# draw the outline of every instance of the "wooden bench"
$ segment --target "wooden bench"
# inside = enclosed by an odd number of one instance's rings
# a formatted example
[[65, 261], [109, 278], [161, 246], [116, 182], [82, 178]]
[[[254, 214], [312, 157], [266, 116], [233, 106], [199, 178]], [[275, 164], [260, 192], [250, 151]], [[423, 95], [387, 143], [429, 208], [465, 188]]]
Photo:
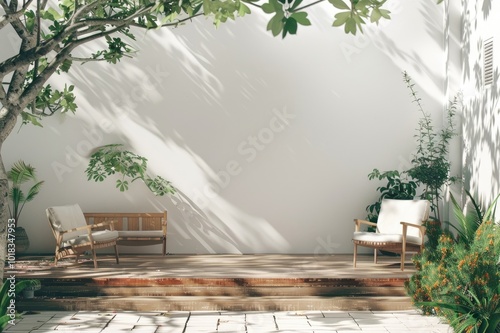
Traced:
[[167, 216], [167, 211], [160, 213], [83, 213], [88, 224], [96, 224], [108, 221], [113, 221], [114, 230], [118, 231], [119, 237], [117, 241], [118, 245], [136, 246], [147, 245], [162, 244], [162, 255], [166, 255]]

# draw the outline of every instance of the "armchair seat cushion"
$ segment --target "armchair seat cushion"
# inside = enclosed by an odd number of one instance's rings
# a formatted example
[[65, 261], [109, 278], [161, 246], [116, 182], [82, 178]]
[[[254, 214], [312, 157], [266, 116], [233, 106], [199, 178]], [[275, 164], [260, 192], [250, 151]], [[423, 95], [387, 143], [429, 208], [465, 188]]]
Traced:
[[[95, 243], [107, 243], [112, 242], [117, 240], [119, 236], [118, 231], [104, 230], [92, 232], [92, 237]], [[83, 234], [73, 238], [62, 242], [62, 247], [76, 246], [83, 245], [90, 242], [88, 234]]]
[[140, 230], [135, 231], [118, 231], [119, 238], [163, 238], [164, 234], [162, 230]]
[[[370, 232], [354, 232], [353, 236], [353, 240], [356, 241], [382, 244], [383, 243], [403, 243], [403, 234], [385, 234]], [[409, 235], [406, 236], [406, 242], [413, 244], [420, 245], [422, 244], [422, 240], [420, 237]]]

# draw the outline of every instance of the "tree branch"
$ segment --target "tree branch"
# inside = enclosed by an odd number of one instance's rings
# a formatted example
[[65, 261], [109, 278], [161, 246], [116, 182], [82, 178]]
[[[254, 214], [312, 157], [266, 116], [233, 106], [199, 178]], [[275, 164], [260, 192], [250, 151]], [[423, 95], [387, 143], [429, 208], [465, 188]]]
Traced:
[[309, 4], [295, 9], [294, 12], [296, 12], [307, 8], [315, 5], [324, 1], [326, 0], [318, 0], [314, 2]]
[[[4, 83], [2, 81], [2, 84], [0, 86], [0, 101], [3, 101], [6, 97], [6, 92], [3, 86]], [[5, 83], [8, 84], [10, 83]]]
[[[26, 10], [33, 0], [29, 0], [23, 7], [21, 10], [11, 13], [10, 13], [0, 16], [0, 30], [5, 26], [13, 21], [23, 15]], [[5, 10], [4, 2], [2, 0], [2, 6]]]
[[161, 25], [161, 27], [166, 27], [175, 26], [186, 21], [191, 20], [199, 16], [203, 16], [205, 14], [201, 13], [197, 13], [199, 14], [196, 14], [186, 18], [178, 20], [179, 21], [168, 23], [164, 23], [166, 24]]
[[49, 78], [56, 72], [58, 68], [67, 58], [70, 54], [73, 49], [79, 45], [78, 43], [71, 43], [58, 53], [54, 60], [26, 87], [19, 98], [19, 105], [24, 110], [28, 104], [35, 99], [37, 95], [43, 87]]
[[74, 25], [77, 20], [86, 14], [93, 9], [98, 5], [106, 2], [106, 0], [98, 0], [94, 2], [81, 7], [77, 10], [76, 9], [69, 21], [70, 25]]

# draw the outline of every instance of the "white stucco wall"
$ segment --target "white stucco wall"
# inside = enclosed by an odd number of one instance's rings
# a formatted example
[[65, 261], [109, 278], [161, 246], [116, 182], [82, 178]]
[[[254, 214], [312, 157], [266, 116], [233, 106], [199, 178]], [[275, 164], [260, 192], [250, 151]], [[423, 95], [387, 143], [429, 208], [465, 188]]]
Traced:
[[[499, 115], [500, 107], [499, 98], [500, 94], [499, 77], [500, 51], [500, 7], [492, 1], [486, 1], [479, 3], [475, 1], [464, 1], [463, 24], [464, 28], [462, 37], [463, 49], [463, 58], [462, 77], [464, 89], [464, 154], [463, 158], [465, 186], [483, 205], [489, 205], [500, 192], [500, 147], [499, 143], [500, 133]], [[482, 52], [483, 42], [493, 37], [494, 55], [493, 67], [494, 73], [494, 79], [492, 84], [488, 86], [483, 85], [483, 56]]]
[[[312, 27], [300, 28], [297, 36], [274, 38], [265, 29], [267, 17], [258, 12], [215, 29], [202, 18], [176, 29], [137, 34], [139, 54], [114, 66], [97, 63], [74, 65], [70, 77], [54, 78], [53, 85], [75, 84], [79, 107], [76, 115], [55, 116], [44, 121], [44, 128], [24, 127], [10, 136], [2, 149], [6, 167], [21, 158], [37, 167], [39, 178], [46, 181], [41, 194], [25, 208], [20, 223], [30, 235], [32, 253], [53, 251], [54, 241], [43, 211], [51, 205], [79, 203], [85, 211], [169, 211], [168, 253], [350, 253], [354, 218], [365, 218], [365, 206], [376, 200], [378, 182], [368, 180], [367, 175], [374, 167], [384, 170], [408, 167], [415, 144], [413, 136], [420, 116], [403, 82], [401, 72], [405, 69], [414, 79], [426, 109], [440, 124], [445, 96], [445, 59], [443, 29], [443, 7], [425, 0], [411, 1], [394, 1], [392, 20], [379, 27], [366, 28], [366, 34], [354, 37], [331, 25], [333, 13], [329, 6], [316, 6], [311, 13]], [[172, 181], [180, 191], [173, 197], [153, 197], [142, 184], [136, 183], [124, 194], [114, 188], [114, 180], [97, 183], [87, 181], [84, 173], [91, 148], [110, 143], [120, 143], [148, 159], [151, 171]], [[128, 252], [140, 249], [123, 249]]]

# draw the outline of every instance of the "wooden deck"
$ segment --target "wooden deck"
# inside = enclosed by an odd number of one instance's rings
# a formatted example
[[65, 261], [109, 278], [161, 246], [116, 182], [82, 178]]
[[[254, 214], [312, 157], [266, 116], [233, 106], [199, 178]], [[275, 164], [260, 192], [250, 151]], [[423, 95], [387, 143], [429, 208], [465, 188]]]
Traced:
[[113, 256], [100, 254], [98, 258], [99, 268], [94, 269], [92, 261], [88, 258], [81, 259], [79, 263], [75, 263], [74, 259], [64, 259], [55, 267], [52, 256], [26, 256], [18, 258], [14, 270], [7, 270], [6, 273], [14, 273], [19, 278], [80, 278], [84, 277], [101, 278], [150, 278], [181, 277], [212, 278], [216, 277], [247, 278], [269, 277], [276, 278], [346, 278], [350, 279], [391, 278], [408, 278], [415, 271], [411, 262], [407, 260], [404, 273], [399, 268], [399, 259], [395, 257], [379, 256], [379, 264], [373, 264], [373, 255], [359, 255], [357, 268], [352, 268], [352, 254], [316, 255], [261, 254], [253, 255], [127, 255], [120, 255], [120, 264], [116, 264]]
[[255, 255], [120, 255], [120, 265], [114, 261], [114, 256], [100, 254], [99, 259], [99, 268], [95, 269], [90, 258], [76, 263], [68, 258], [55, 266], [51, 256], [25, 256], [17, 260], [15, 269], [5, 273], [15, 275], [17, 279], [35, 278], [42, 281], [42, 289], [36, 292], [34, 299], [20, 299], [17, 304], [27, 310], [110, 310], [157, 311], [230, 310], [234, 311], [299, 310], [401, 310], [412, 309], [411, 301], [404, 291], [404, 284], [414, 271], [411, 261], [407, 263], [403, 273], [399, 267], [399, 258], [380, 256], [378, 264], [374, 264], [372, 256], [358, 256], [358, 268], [352, 268], [352, 255], [285, 255], [281, 254]]

